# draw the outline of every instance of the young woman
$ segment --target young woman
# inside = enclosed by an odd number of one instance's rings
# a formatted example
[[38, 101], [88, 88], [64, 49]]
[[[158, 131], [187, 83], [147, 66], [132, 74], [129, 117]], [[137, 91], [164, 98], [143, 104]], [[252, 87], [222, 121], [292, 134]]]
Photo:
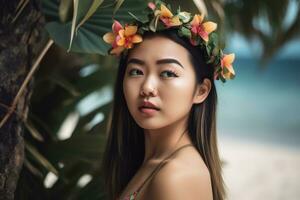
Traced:
[[[114, 33], [106, 34], [103, 38], [106, 42], [111, 43], [113, 47], [110, 53], [120, 55], [120, 60], [114, 95], [113, 107], [109, 129], [107, 143], [103, 161], [103, 169], [107, 194], [109, 200], [180, 200], [184, 199], [193, 200], [224, 200], [225, 192], [220, 160], [217, 146], [216, 123], [216, 113], [217, 95], [214, 80], [219, 79], [230, 79], [235, 75], [232, 66], [233, 56], [217, 55], [221, 59], [214, 62], [207, 62], [211, 58], [206, 48], [200, 45], [207, 44], [205, 34], [199, 44], [193, 30], [193, 25], [202, 22], [197, 14], [193, 19], [178, 23], [178, 19], [174, 19], [175, 15], [169, 15], [168, 22], [163, 15], [167, 8], [162, 2], [149, 4], [149, 8], [153, 11], [153, 19], [157, 10], [162, 11], [158, 17], [166, 28], [158, 31], [147, 30], [138, 35], [138, 26], [128, 25], [124, 28], [116, 20], [113, 26]], [[189, 23], [192, 37], [188, 38], [178, 34], [178, 28], [183, 26]], [[207, 37], [215, 28], [205, 29]]]

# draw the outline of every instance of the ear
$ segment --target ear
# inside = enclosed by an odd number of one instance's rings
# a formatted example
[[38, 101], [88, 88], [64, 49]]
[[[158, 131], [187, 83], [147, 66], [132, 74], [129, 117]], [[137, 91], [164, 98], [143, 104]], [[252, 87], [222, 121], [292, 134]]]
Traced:
[[201, 84], [197, 84], [196, 89], [194, 94], [195, 94], [193, 99], [193, 103], [196, 104], [201, 103], [205, 100], [209, 93], [211, 89], [211, 81], [207, 78], [205, 78]]

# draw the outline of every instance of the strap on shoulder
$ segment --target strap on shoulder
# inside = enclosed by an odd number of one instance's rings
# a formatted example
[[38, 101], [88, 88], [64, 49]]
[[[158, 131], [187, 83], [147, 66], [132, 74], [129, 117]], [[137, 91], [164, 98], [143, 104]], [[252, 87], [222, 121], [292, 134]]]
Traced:
[[166, 160], [170, 158], [174, 155], [180, 150], [184, 148], [189, 146], [193, 146], [193, 144], [188, 144], [184, 145], [180, 147], [173, 151], [170, 155], [163, 159], [151, 173], [145, 180], [138, 189], [137, 192], [139, 192], [145, 184], [148, 181], [152, 178], [156, 171], [157, 173], [162, 167], [162, 166], [166, 164], [168, 162], [163, 162]]

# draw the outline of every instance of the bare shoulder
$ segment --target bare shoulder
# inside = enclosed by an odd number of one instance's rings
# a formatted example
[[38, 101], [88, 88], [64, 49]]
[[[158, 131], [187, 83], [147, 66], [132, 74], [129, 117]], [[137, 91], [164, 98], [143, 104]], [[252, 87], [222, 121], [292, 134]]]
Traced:
[[202, 159], [196, 149], [190, 148], [178, 153], [175, 157], [162, 167], [160, 171], [155, 175], [149, 185], [148, 189], [149, 193], [149, 198], [151, 195], [151, 199], [162, 200], [180, 200], [184, 199], [195, 200], [213, 200], [212, 193], [210, 175], [208, 170]]

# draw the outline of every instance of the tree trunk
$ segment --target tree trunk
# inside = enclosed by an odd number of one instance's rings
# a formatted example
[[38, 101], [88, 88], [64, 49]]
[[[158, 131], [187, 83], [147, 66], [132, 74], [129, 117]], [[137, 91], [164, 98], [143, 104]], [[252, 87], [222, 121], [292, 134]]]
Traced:
[[[42, 22], [39, 1], [35, 0], [24, 1], [14, 0], [8, 1], [4, 0], [0, 0], [0, 60], [0, 122], [8, 112], [11, 105], [21, 85], [29, 71], [36, 53], [37, 45], [40, 42]], [[23, 132], [24, 126], [23, 121], [26, 120], [30, 98], [32, 91], [33, 80], [31, 80], [18, 101], [15, 111], [8, 119], [4, 125], [0, 129], [0, 199], [8, 200], [13, 199], [19, 176], [21, 170], [23, 165], [24, 155], [24, 147]], [[14, 19], [20, 9], [22, 10], [16, 19]], [[24, 6], [18, 6], [19, 2], [23, 2]]]

